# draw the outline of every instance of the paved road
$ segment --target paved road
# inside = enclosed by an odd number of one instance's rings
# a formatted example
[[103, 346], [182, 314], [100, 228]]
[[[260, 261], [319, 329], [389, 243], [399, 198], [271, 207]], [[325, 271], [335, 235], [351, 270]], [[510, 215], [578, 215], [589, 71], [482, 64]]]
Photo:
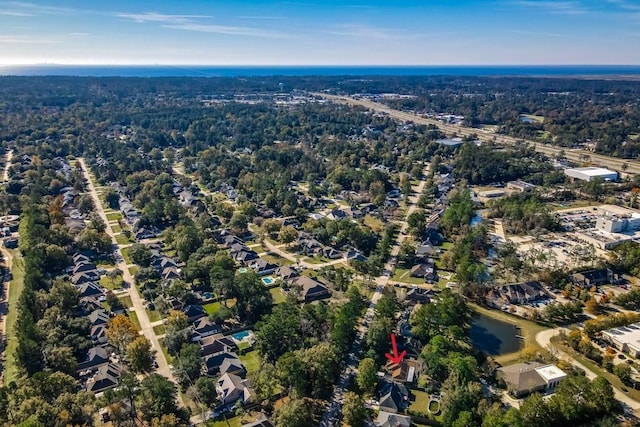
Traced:
[[[383, 275], [376, 278], [376, 289], [371, 298], [370, 303], [357, 330], [357, 334], [347, 359], [347, 364], [341, 375], [327, 409], [320, 424], [320, 427], [330, 427], [340, 425], [339, 421], [345, 390], [349, 385], [353, 376], [357, 373], [357, 368], [360, 358], [360, 351], [364, 337], [369, 325], [373, 319], [375, 306], [383, 294], [384, 289], [389, 282], [390, 276], [395, 266], [394, 262], [399, 252], [401, 244], [407, 236], [406, 231], [408, 230], [407, 217], [417, 209], [417, 202], [424, 189], [426, 182], [423, 178], [417, 186], [413, 188], [413, 194], [408, 199], [408, 207], [406, 215], [395, 243], [391, 251], [390, 261], [385, 264]], [[424, 171], [425, 177], [428, 173], [428, 167]]]
[[[319, 93], [312, 94], [340, 103], [359, 106], [387, 114], [391, 117], [404, 121], [411, 121], [415, 123], [426, 125], [434, 125], [450, 135], [466, 136], [477, 135], [478, 139], [485, 142], [494, 141], [500, 143], [514, 145], [523, 141], [522, 139], [486, 132], [481, 129], [445, 124], [437, 120], [423, 117], [418, 115], [390, 108], [386, 105], [365, 99], [356, 99], [345, 96], [339, 96]], [[538, 143], [534, 141], [523, 140], [533, 146], [535, 150], [550, 157], [557, 156], [562, 150], [567, 159], [579, 163], [584, 161], [584, 156], [588, 156], [589, 162], [617, 171], [623, 171], [623, 164], [628, 165], [625, 173], [634, 174], [640, 174], [640, 160], [614, 158], [584, 150], [556, 147]]]
[[[552, 353], [562, 357], [570, 361], [572, 365], [584, 371], [587, 378], [592, 379], [596, 378], [597, 374], [592, 371], [582, 364], [574, 359], [569, 355], [563, 352], [551, 344], [551, 338], [562, 331], [569, 332], [569, 330], [565, 328], [556, 328], [554, 329], [549, 329], [539, 332], [535, 337], [538, 344], [545, 349], [549, 349]], [[631, 410], [634, 414], [638, 415], [640, 412], [640, 402], [633, 399], [616, 387], [613, 388], [616, 399], [620, 401], [625, 406], [627, 410]]]
[[[128, 294], [130, 297], [141, 328], [141, 333], [151, 342], [153, 347], [156, 351], [156, 358], [158, 365], [156, 372], [176, 383], [163, 352], [162, 352], [158, 338], [155, 333], [144, 306], [144, 301], [136, 289], [134, 280], [122, 255], [120, 246], [117, 242], [106, 215], [97, 191], [90, 178], [89, 171], [83, 158], [78, 158], [78, 161], [82, 167], [84, 176], [88, 183], [88, 190], [92, 197], [98, 214], [107, 225], [106, 231], [110, 236], [116, 248], [117, 262], [117, 266], [123, 273], [123, 280], [129, 284]], [[181, 397], [178, 395], [179, 402], [183, 404]]]

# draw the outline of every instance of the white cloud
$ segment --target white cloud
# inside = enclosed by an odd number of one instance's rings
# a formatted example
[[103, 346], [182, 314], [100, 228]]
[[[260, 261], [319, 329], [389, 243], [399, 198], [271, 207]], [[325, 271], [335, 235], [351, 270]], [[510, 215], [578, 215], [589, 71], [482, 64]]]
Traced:
[[381, 28], [358, 24], [347, 24], [335, 26], [332, 30], [327, 31], [328, 34], [346, 37], [361, 38], [381, 40], [387, 40], [404, 38], [404, 36], [396, 31], [384, 28]]
[[4, 9], [0, 9], [0, 16], [24, 17], [27, 17], [34, 16], [33, 14], [18, 10]]
[[211, 18], [211, 16], [205, 15], [179, 15], [163, 14], [155, 12], [147, 12], [143, 13], [117, 13], [116, 17], [127, 19], [139, 23], [155, 22], [158, 23], [169, 23], [173, 24], [178, 23], [188, 23], [195, 19]]
[[520, 6], [539, 9], [546, 12], [554, 14], [575, 15], [585, 14], [589, 11], [580, 1], [561, 1], [539, 0], [516, 0], [513, 4]]
[[0, 44], [55, 44], [60, 42], [53, 39], [47, 39], [27, 37], [14, 35], [0, 35]]
[[207, 24], [203, 24], [192, 22], [184, 22], [186, 23], [167, 24], [161, 26], [165, 28], [190, 31], [206, 33], [211, 33], [228, 35], [249, 36], [254, 37], [277, 38], [287, 38], [290, 36], [285, 33], [249, 27], [242, 27]]
[[13, 1], [0, 1], [0, 6], [8, 7], [14, 12], [30, 14], [58, 14], [67, 15], [80, 13], [80, 10], [66, 7], [48, 6], [25, 2]]
[[518, 30], [505, 30], [504, 32], [512, 34], [525, 35], [529, 36], [544, 37], [552, 37], [556, 38], [565, 37], [567, 36], [564, 34], [559, 33], [543, 32], [538, 31]]

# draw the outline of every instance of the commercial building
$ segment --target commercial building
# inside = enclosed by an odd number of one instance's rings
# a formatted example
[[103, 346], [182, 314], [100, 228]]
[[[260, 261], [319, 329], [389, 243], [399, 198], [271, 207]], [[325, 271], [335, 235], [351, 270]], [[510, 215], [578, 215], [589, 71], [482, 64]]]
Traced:
[[637, 323], [631, 324], [624, 326], [610, 329], [602, 332], [602, 338], [613, 346], [619, 350], [627, 353], [633, 357], [640, 357], [640, 322]]
[[605, 181], [616, 181], [618, 178], [618, 173], [607, 169], [595, 167], [585, 167], [581, 168], [564, 169], [565, 174], [571, 178], [586, 181], [590, 181], [596, 178], [600, 178]]
[[503, 367], [498, 369], [500, 375], [505, 382], [511, 394], [517, 398], [523, 397], [535, 392], [552, 392], [559, 383], [568, 376], [567, 374], [554, 365], [546, 365], [536, 362], [526, 362]]
[[507, 188], [515, 190], [521, 192], [528, 192], [532, 190], [536, 187], [534, 184], [529, 183], [519, 180], [515, 181], [511, 181], [506, 184]]

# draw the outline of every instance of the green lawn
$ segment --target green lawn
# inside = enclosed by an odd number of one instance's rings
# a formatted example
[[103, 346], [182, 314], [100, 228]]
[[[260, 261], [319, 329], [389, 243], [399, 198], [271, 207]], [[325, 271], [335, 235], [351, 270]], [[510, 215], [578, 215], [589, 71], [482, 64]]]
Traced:
[[126, 295], [124, 296], [120, 296], [119, 299], [120, 300], [124, 307], [129, 308], [133, 306], [130, 296]]
[[210, 316], [215, 315], [219, 310], [221, 306], [221, 302], [214, 302], [202, 306], [205, 311]]
[[260, 257], [271, 263], [276, 264], [282, 266], [289, 266], [294, 264], [294, 262], [285, 258], [282, 257], [276, 254], [273, 254], [269, 255], [264, 255]]
[[280, 287], [274, 287], [276, 288], [272, 288], [268, 291], [271, 293], [273, 299], [273, 303], [275, 304], [279, 304], [286, 301], [286, 296], [280, 291]]
[[24, 289], [24, 266], [22, 258], [19, 254], [19, 250], [11, 250], [13, 261], [11, 269], [12, 277], [9, 287], [9, 296], [8, 294], [9, 306], [6, 318], [6, 332], [7, 340], [5, 352], [5, 362], [4, 383], [8, 384], [12, 381], [17, 381], [19, 373], [15, 358], [15, 353], [17, 346], [17, 341], [15, 335], [16, 320], [18, 315], [17, 304], [20, 297]]
[[256, 349], [240, 356], [238, 357], [245, 367], [248, 373], [257, 372], [260, 367], [260, 358]]
[[166, 329], [165, 325], [158, 325], [153, 327], [153, 330], [156, 335], [163, 335], [166, 333]]
[[99, 284], [103, 287], [110, 290], [121, 289], [123, 284], [123, 279], [121, 274], [117, 276], [113, 279], [110, 278], [105, 275], [105, 276], [101, 277], [99, 281]]
[[135, 275], [137, 272], [139, 268], [138, 266], [130, 266], [132, 267], [128, 267], [130, 274], [135, 277]]
[[139, 322], [137, 314], [135, 311], [129, 311], [128, 313], [129, 317], [132, 322], [136, 326], [137, 330], [141, 330], [140, 322]]
[[394, 270], [394, 274], [392, 280], [405, 283], [414, 284], [418, 285], [425, 284], [425, 280], [423, 278], [413, 277], [410, 276], [410, 269], [397, 268]]
[[377, 233], [379, 233], [383, 231], [384, 227], [384, 223], [378, 218], [374, 217], [370, 215], [366, 215], [364, 218], [364, 223], [373, 231]]
[[126, 264], [133, 264], [129, 254], [129, 248], [127, 247], [120, 249], [122, 256]]
[[426, 414], [428, 414], [429, 394], [423, 391], [417, 390], [410, 390], [414, 400], [410, 403], [409, 410], [410, 410]]
[[117, 212], [112, 212], [114, 213], [106, 213], [107, 220], [110, 221], [116, 221], [123, 218], [122, 214]]
[[168, 364], [172, 364], [173, 360], [173, 357], [169, 354], [165, 345], [164, 344], [163, 339], [159, 339], [160, 346], [163, 353]]
[[133, 243], [123, 234], [119, 234], [115, 235], [116, 242], [120, 245], [125, 245], [131, 243]]
[[121, 233], [121, 227], [117, 224], [110, 224], [112, 225], [108, 225], [111, 227], [112, 231], [114, 234], [118, 234]]
[[153, 322], [161, 320], [162, 318], [161, 314], [156, 310], [149, 310], [147, 307], [146, 311], [150, 322]]

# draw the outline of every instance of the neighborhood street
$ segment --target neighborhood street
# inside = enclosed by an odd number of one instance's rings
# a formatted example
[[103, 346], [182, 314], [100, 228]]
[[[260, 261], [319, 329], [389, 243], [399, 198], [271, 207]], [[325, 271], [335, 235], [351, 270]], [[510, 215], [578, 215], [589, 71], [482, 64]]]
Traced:
[[[120, 246], [117, 242], [114, 234], [111, 228], [97, 191], [92, 181], [86, 164], [84, 158], [77, 158], [80, 164], [88, 184], [88, 191], [92, 196], [97, 212], [107, 226], [106, 231], [111, 238], [115, 247], [117, 266], [123, 273], [123, 280], [129, 284], [128, 293], [130, 297], [141, 328], [141, 332], [151, 343], [153, 348], [156, 352], [156, 360], [158, 364], [157, 373], [168, 378], [175, 383], [176, 382], [162, 350], [160, 346], [159, 340], [154, 331], [153, 326], [149, 319], [144, 305], [144, 301], [136, 289], [134, 279], [122, 255]], [[182, 401], [179, 394], [178, 399]]]
[[[376, 287], [375, 291], [371, 297], [370, 303], [357, 330], [357, 334], [347, 360], [346, 366], [341, 375], [340, 380], [334, 391], [328, 407], [320, 424], [321, 427], [327, 427], [340, 425], [339, 421], [345, 390], [349, 385], [353, 377], [357, 372], [357, 366], [359, 362], [361, 346], [368, 327], [372, 320], [375, 312], [375, 306], [383, 294], [384, 289], [389, 282], [390, 277], [395, 266], [395, 261], [399, 252], [401, 244], [407, 236], [406, 233], [408, 229], [407, 218], [417, 209], [417, 203], [424, 189], [426, 182], [424, 176], [420, 181], [418, 185], [412, 188], [412, 194], [407, 200], [407, 210], [395, 243], [392, 247], [391, 254], [387, 263], [385, 264], [382, 275], [376, 278]], [[423, 172], [425, 176], [429, 173], [428, 165]]]

